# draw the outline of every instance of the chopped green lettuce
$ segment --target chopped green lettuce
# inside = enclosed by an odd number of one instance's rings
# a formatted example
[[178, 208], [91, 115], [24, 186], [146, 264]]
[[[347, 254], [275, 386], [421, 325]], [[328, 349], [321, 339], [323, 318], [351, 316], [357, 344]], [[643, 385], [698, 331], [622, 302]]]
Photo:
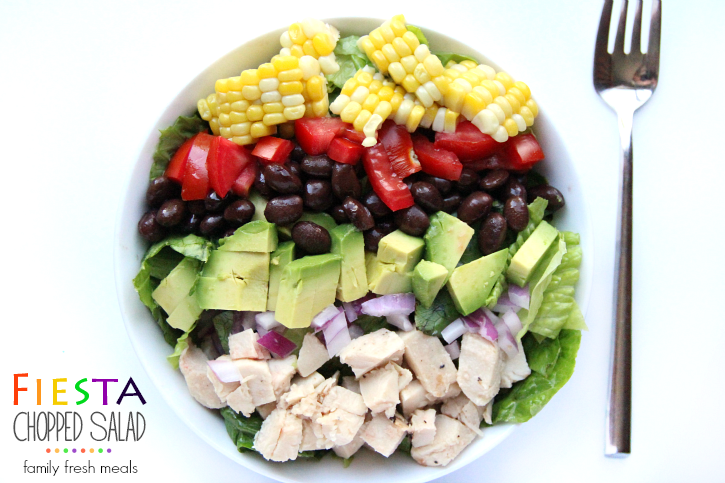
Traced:
[[311, 328], [307, 327], [308, 328], [288, 329], [284, 333], [284, 337], [291, 341], [297, 346], [295, 350], [290, 353], [294, 355], [298, 355], [301, 348], [304, 337], [309, 331], [310, 333]]
[[372, 66], [372, 62], [367, 57], [365, 53], [358, 48], [357, 44], [358, 36], [351, 35], [351, 36], [340, 38], [334, 50], [335, 58], [340, 68], [336, 73], [326, 76], [328, 83], [328, 91], [331, 92], [337, 88], [341, 89], [347, 80], [353, 77], [358, 70], [367, 65]]
[[167, 356], [167, 359], [174, 369], [178, 369], [179, 365], [179, 359], [182, 352], [189, 346], [188, 339], [190, 332], [194, 329], [193, 325], [188, 332], [183, 333], [183, 335], [178, 338], [176, 343], [174, 352], [171, 355]]
[[331, 450], [312, 450], [308, 451], [298, 452], [298, 458], [313, 459], [320, 460], [327, 454], [331, 452]]
[[378, 317], [365, 314], [361, 314], [356, 320], [355, 323], [360, 326], [365, 334], [371, 333], [383, 328], [387, 327], [387, 320], [383, 317]]
[[494, 423], [522, 423], [528, 421], [542, 409], [570, 378], [574, 370], [576, 356], [579, 348], [581, 336], [580, 330], [561, 330], [558, 337], [554, 339], [546, 339], [540, 343], [536, 341], [533, 334], [528, 334], [522, 341], [528, 362], [532, 372], [527, 378], [514, 384], [510, 390], [502, 390], [496, 398], [494, 402], [492, 419]]
[[460, 316], [450, 295], [448, 290], [440, 290], [430, 307], [426, 308], [421, 303], [416, 303], [415, 318], [416, 327], [428, 335], [433, 336], [439, 336], [444, 328]]
[[179, 116], [172, 126], [160, 131], [160, 135], [156, 150], [153, 156], [153, 162], [150, 172], [150, 179], [153, 179], [163, 174], [167, 166], [173, 155], [183, 143], [185, 141], [200, 132], [207, 132], [209, 128], [208, 123], [200, 118], [197, 112], [190, 116]]
[[228, 338], [231, 333], [234, 321], [233, 318], [233, 313], [230, 311], [224, 311], [213, 317], [212, 321], [215, 328], [225, 355], [230, 353]]
[[445, 67], [450, 61], [454, 61], [455, 63], [459, 63], [465, 60], [469, 60], [475, 62], [477, 65], [478, 63], [477, 59], [473, 58], [473, 57], [461, 54], [449, 52], [431, 52], [435, 55], [440, 59], [443, 66]]
[[219, 410], [224, 419], [227, 432], [229, 436], [235, 444], [239, 452], [245, 452], [253, 449], [254, 438], [256, 434], [261, 428], [263, 421], [261, 417], [257, 414], [253, 414], [248, 418], [230, 408], [226, 407]]
[[406, 27], [408, 31], [410, 31], [415, 34], [417, 38], [420, 43], [428, 46], [429, 44], [428, 40], [427, 39], [423, 33], [421, 28], [414, 25], [408, 24], [407, 23]]

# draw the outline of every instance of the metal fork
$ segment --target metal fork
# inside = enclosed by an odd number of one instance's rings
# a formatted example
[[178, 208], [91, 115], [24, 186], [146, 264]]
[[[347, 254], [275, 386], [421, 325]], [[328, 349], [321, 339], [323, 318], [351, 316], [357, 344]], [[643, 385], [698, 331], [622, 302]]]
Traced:
[[658, 79], [661, 14], [660, 0], [653, 0], [648, 48], [646, 53], [641, 53], [642, 0], [637, 0], [632, 36], [631, 53], [625, 54], [624, 45], [628, 0], [624, 0], [615, 39], [613, 52], [608, 54], [608, 42], [613, 0], [605, 0], [596, 41], [593, 75], [595, 89], [605, 102], [617, 112], [621, 146], [621, 183], [619, 189], [621, 211], [618, 215], [615, 284], [615, 335], [610, 376], [609, 399], [607, 406], [607, 421], [605, 455], [615, 457], [622, 457], [630, 454], [631, 420], [631, 314], [632, 274], [632, 181], [633, 168], [632, 129], [634, 112], [650, 98], [656, 88]]

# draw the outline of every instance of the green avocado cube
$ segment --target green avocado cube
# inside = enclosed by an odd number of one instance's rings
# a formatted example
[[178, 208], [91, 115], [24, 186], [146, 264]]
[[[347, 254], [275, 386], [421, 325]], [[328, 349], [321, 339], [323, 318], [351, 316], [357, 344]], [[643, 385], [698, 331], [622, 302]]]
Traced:
[[251, 221], [267, 221], [264, 213], [268, 200], [264, 197], [258, 192], [254, 189], [252, 189], [249, 194], [248, 199], [255, 207], [255, 211]]
[[359, 299], [368, 293], [368, 283], [366, 271], [364, 241], [363, 234], [350, 224], [344, 224], [333, 228], [330, 232], [332, 242], [331, 253], [342, 256], [340, 279], [337, 288], [336, 298], [344, 302], [348, 302]]
[[232, 277], [265, 281], [269, 280], [270, 254], [265, 252], [244, 252], [213, 250], [209, 258], [202, 271], [202, 276], [222, 278]]
[[558, 236], [558, 230], [545, 221], [542, 221], [537, 227], [512, 258], [510, 265], [506, 274], [508, 280], [518, 286], [523, 287], [528, 283], [532, 275], [549, 249], [554, 243]]
[[160, 283], [156, 289], [152, 292], [152, 296], [158, 305], [162, 307], [167, 314], [171, 314], [185, 297], [188, 295], [195, 282], [198, 275], [201, 263], [199, 260], [191, 257], [185, 257]]
[[309, 326], [313, 317], [330, 304], [334, 303], [338, 281], [340, 276], [341, 256], [333, 254], [324, 254], [305, 257], [292, 261], [283, 269], [276, 306], [275, 319], [289, 328], [303, 328]]
[[453, 272], [448, 280], [447, 287], [456, 307], [461, 314], [468, 315], [483, 306], [500, 275], [504, 270], [508, 256], [508, 249], [503, 249], [464, 265], [457, 267]]
[[424, 260], [420, 260], [413, 273], [412, 280], [412, 286], [415, 296], [426, 309], [431, 306], [437, 294], [444, 285], [449, 274], [448, 270], [443, 266], [437, 263]]
[[375, 253], [365, 252], [366, 272], [369, 290], [376, 294], [383, 295], [397, 293], [406, 293], [412, 291], [412, 281], [409, 272], [402, 273], [396, 270], [396, 263], [387, 263], [380, 261]]
[[466, 223], [455, 217], [447, 213], [440, 211], [431, 216], [430, 221], [430, 225], [424, 237], [426, 246], [426, 260], [437, 263], [445, 267], [448, 271], [450, 275], [458, 264], [470, 241], [474, 234], [474, 229]]
[[193, 295], [187, 295], [177, 306], [167, 319], [167, 323], [172, 327], [179, 329], [185, 332], [189, 331], [201, 314], [202, 310], [197, 301], [197, 296]]
[[249, 252], [264, 252], [268, 253], [272, 252], [277, 248], [278, 240], [277, 231], [275, 225], [266, 221], [260, 220], [252, 221], [240, 227], [231, 235], [220, 240], [220, 245], [219, 250], [224, 251]]
[[421, 259], [425, 247], [425, 243], [423, 239], [418, 237], [414, 237], [405, 233], [400, 230], [396, 230], [382, 238], [379, 243], [377, 255], [378, 260], [385, 263], [391, 263], [396, 265], [396, 270], [401, 273], [407, 273], [412, 271]]
[[277, 249], [271, 255], [269, 262], [269, 284], [267, 304], [267, 311], [274, 311], [276, 307], [279, 285], [282, 275], [283, 270], [288, 264], [294, 260], [295, 243], [291, 241], [287, 241], [279, 244]]
[[199, 307], [203, 309], [231, 310], [240, 311], [266, 311], [268, 283], [264, 281], [250, 279], [246, 280], [230, 276], [225, 278], [213, 277], [200, 277], [195, 292]]

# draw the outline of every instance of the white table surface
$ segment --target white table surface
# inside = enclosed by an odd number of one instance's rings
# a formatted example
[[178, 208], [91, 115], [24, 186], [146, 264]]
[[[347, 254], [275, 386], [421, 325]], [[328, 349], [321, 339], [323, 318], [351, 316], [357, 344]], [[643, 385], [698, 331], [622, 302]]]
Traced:
[[[603, 457], [604, 415], [610, 345], [618, 150], [615, 114], [596, 96], [591, 83], [592, 57], [601, 3], [590, 1], [420, 2], [384, 0], [362, 10], [360, 2], [329, 2], [320, 16], [388, 16], [403, 12], [411, 23], [435, 28], [477, 47], [527, 82], [558, 128], [583, 179], [594, 230], [594, 283], [586, 319], [591, 330], [584, 334], [574, 376], [542, 412], [482, 459], [440, 481], [636, 482], [725, 481], [725, 459], [721, 454], [725, 424], [723, 370], [725, 366], [725, 319], [722, 314], [725, 224], [722, 217], [723, 151], [719, 143], [725, 129], [725, 103], [720, 84], [725, 74], [720, 47], [725, 44], [725, 3], [665, 0], [660, 83], [654, 97], [635, 117], [634, 299], [632, 456], [618, 460]], [[310, 15], [313, 2], [297, 2], [281, 8], [281, 2], [98, 2], [29, 1], [0, 3], [0, 77], [4, 224], [0, 241], [4, 261], [3, 326], [2, 481], [29, 481], [37, 476], [23, 475], [23, 460], [44, 461], [46, 443], [18, 443], [12, 435], [12, 374], [24, 371], [44, 380], [43, 408], [32, 405], [32, 391], [22, 410], [51, 410], [49, 386], [53, 377], [79, 378], [133, 377], [149, 402], [142, 410], [149, 424], [145, 438], [108, 457], [121, 464], [130, 457], [139, 468], [138, 481], [268, 481], [220, 455], [189, 430], [167, 407], [135, 357], [121, 320], [115, 295], [111, 247], [117, 206], [129, 166], [162, 110], [182, 87], [207, 65], [246, 39]]]

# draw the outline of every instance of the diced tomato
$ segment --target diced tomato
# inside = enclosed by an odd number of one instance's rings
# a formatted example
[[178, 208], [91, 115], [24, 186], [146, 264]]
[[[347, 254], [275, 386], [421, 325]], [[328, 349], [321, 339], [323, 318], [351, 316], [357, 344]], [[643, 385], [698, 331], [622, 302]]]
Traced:
[[196, 135], [195, 135], [184, 142], [178, 149], [171, 159], [165, 171], [164, 175], [180, 184], [182, 183], [186, 165], [187, 159]]
[[211, 144], [214, 136], [204, 133], [199, 133], [195, 138], [190, 150], [185, 168], [182, 185], [182, 200], [191, 200], [204, 199], [207, 195], [209, 191], [209, 182], [206, 164]]
[[536, 163], [544, 159], [544, 154], [537, 140], [532, 133], [521, 134], [511, 138], [505, 143], [504, 152], [513, 167], [510, 169], [528, 170]]
[[252, 162], [248, 163], [238, 176], [231, 188], [233, 193], [239, 196], [247, 197], [257, 175], [258, 167], [257, 162], [253, 160]]
[[442, 149], [438, 149], [423, 134], [415, 134], [412, 139], [415, 152], [424, 172], [434, 176], [453, 181], [457, 181], [460, 177], [463, 167], [455, 153]]
[[444, 149], [452, 152], [456, 154], [461, 162], [472, 161], [487, 157], [497, 152], [502, 148], [503, 144], [496, 141], [490, 136], [481, 132], [475, 125], [468, 121], [463, 121], [457, 125], [455, 133], [438, 132], [435, 136], [435, 142], [434, 146], [439, 149]]
[[340, 118], [325, 117], [321, 118], [303, 118], [295, 121], [295, 135], [299, 144], [306, 153], [312, 155], [318, 155], [325, 154], [332, 139], [342, 132], [345, 127], [345, 123]]
[[399, 177], [405, 178], [421, 170], [421, 165], [414, 151], [411, 136], [404, 125], [396, 125], [392, 120], [388, 120], [383, 125], [380, 130], [378, 138], [383, 145], [390, 159], [393, 170]]
[[362, 143], [366, 137], [364, 133], [355, 130], [351, 123], [345, 123], [345, 127], [339, 135], [339, 136], [362, 145]]
[[252, 155], [258, 157], [262, 162], [267, 164], [272, 163], [283, 163], [287, 161], [289, 155], [294, 148], [294, 143], [288, 140], [271, 136], [267, 136], [260, 139], [257, 143], [252, 152]]
[[207, 168], [210, 186], [222, 199], [226, 195], [241, 172], [254, 159], [250, 153], [246, 148], [239, 145], [220, 136], [215, 136], [211, 144], [207, 161]]
[[363, 155], [363, 164], [369, 180], [374, 191], [391, 210], [396, 211], [412, 206], [414, 202], [412, 195], [406, 184], [393, 172], [388, 155], [381, 143], [378, 143], [371, 147], [365, 148]]
[[361, 157], [364, 149], [361, 145], [340, 137], [333, 139], [330, 143], [327, 153], [328, 157], [333, 160], [342, 163], [356, 165]]

